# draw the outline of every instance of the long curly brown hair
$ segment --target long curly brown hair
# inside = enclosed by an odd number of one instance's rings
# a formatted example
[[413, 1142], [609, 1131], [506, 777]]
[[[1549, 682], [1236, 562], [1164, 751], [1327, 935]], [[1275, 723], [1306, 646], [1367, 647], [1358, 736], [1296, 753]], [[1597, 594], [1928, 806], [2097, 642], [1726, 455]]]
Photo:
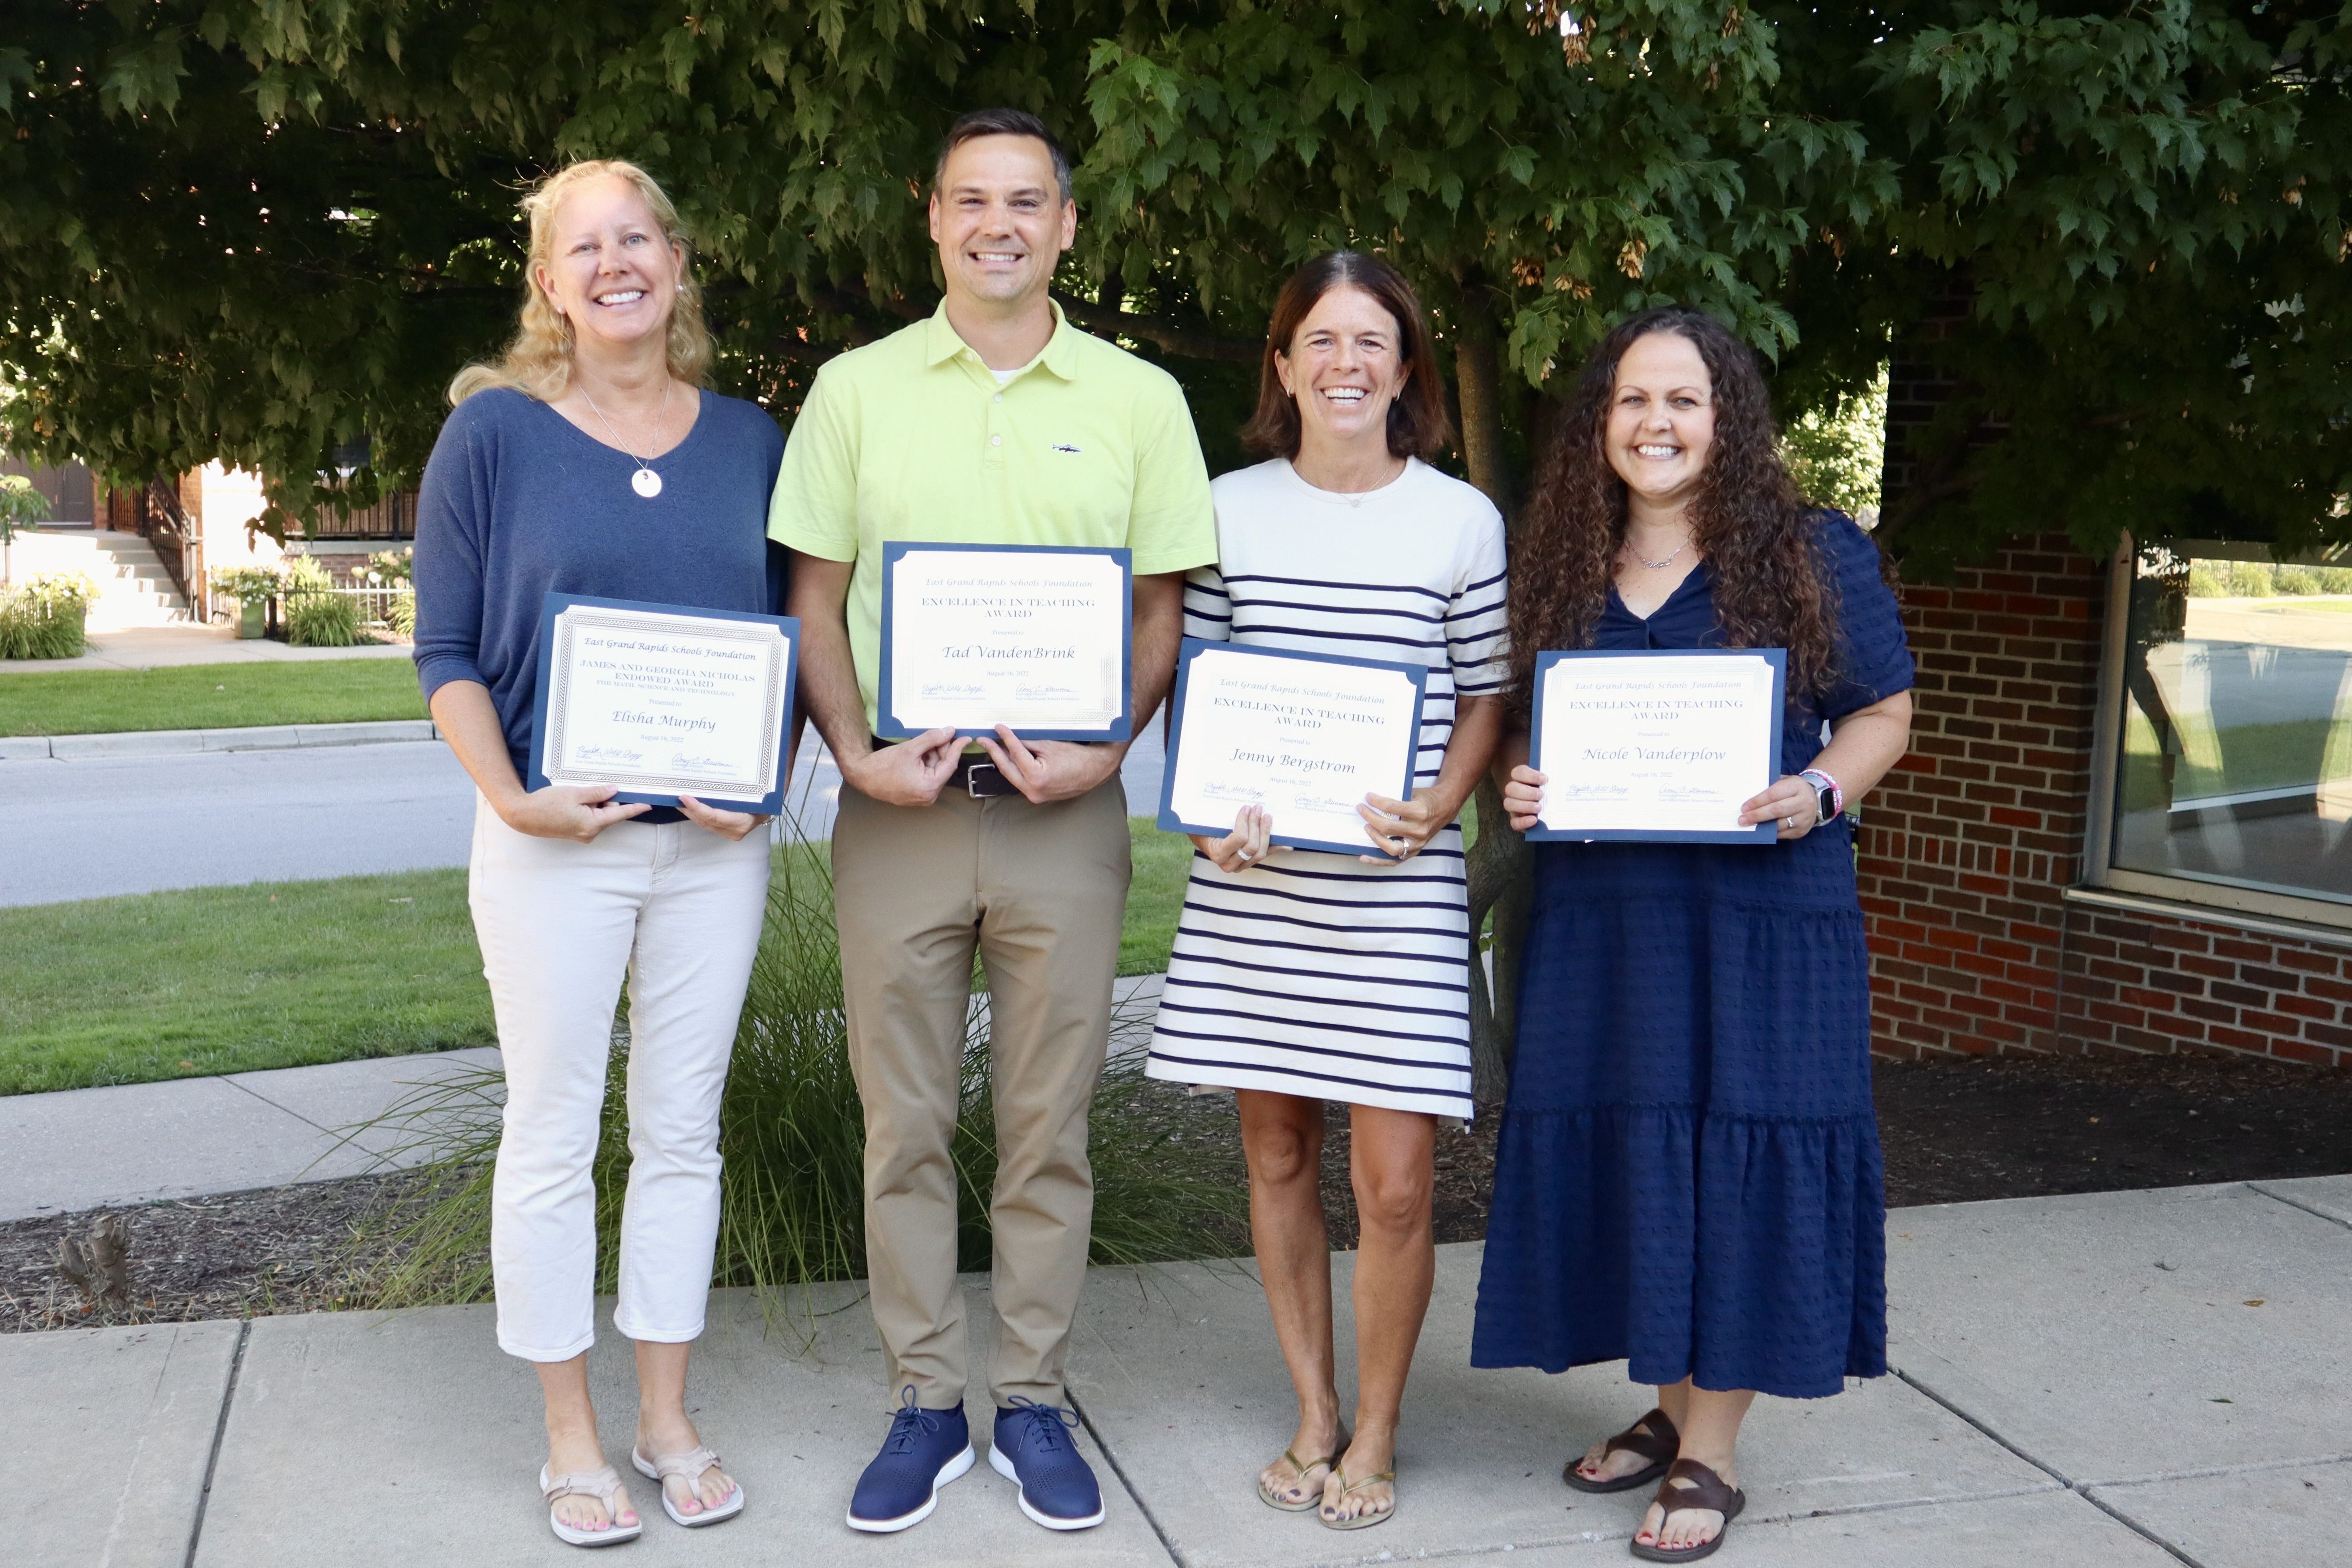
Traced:
[[1605, 605], [1627, 526], [1628, 489], [1608, 461], [1604, 443], [1619, 362], [1634, 342], [1654, 331], [1680, 335], [1695, 345], [1710, 375], [1715, 417], [1713, 440], [1690, 514], [1696, 547], [1714, 572], [1714, 605], [1727, 646], [1787, 648], [1791, 700], [1823, 691], [1835, 680], [1837, 605], [1815, 542], [1812, 519], [1778, 454], [1777, 431], [1763, 375], [1751, 351], [1711, 315], [1673, 306], [1637, 314], [1615, 327], [1587, 361], [1542, 462], [1515, 547], [1508, 602], [1512, 672], [1510, 710], [1523, 721], [1529, 710], [1535, 659], [1541, 650], [1588, 647]]

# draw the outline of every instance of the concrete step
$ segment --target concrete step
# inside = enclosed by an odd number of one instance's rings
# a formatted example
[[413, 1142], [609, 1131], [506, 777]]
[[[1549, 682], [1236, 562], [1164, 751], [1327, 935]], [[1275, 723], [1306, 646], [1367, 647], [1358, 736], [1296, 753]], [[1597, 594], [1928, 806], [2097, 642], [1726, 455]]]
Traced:
[[174, 584], [151, 542], [139, 536], [105, 531], [43, 531], [20, 535], [12, 552], [12, 572], [18, 580], [48, 573], [80, 572], [100, 584], [100, 596], [89, 612], [85, 627], [91, 632], [118, 632], [193, 623], [198, 619]]

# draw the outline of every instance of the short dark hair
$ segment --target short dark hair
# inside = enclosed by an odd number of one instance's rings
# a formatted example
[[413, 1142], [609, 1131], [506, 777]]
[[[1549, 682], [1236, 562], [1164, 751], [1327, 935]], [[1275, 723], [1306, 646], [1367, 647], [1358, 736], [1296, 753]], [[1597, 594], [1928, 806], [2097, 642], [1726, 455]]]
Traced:
[[1257, 409], [1239, 435], [1245, 447], [1265, 454], [1295, 458], [1301, 444], [1301, 420], [1295, 399], [1284, 390], [1276, 364], [1277, 352], [1286, 355], [1301, 325], [1321, 298], [1332, 289], [1349, 285], [1370, 293], [1397, 322], [1407, 378], [1387, 413], [1387, 438], [1391, 456], [1433, 458], [1452, 444], [1453, 432], [1427, 316], [1410, 284], [1391, 264], [1371, 254], [1339, 248], [1304, 263], [1285, 283], [1276, 303], [1262, 359]]
[[973, 110], [961, 115], [951, 124], [942, 142], [934, 169], [933, 195], [940, 195], [948, 159], [954, 149], [968, 141], [989, 135], [1012, 135], [1037, 139], [1045, 145], [1056, 178], [1061, 204], [1066, 205], [1073, 200], [1072, 166], [1066, 153], [1042, 120], [1028, 111], [999, 107]]

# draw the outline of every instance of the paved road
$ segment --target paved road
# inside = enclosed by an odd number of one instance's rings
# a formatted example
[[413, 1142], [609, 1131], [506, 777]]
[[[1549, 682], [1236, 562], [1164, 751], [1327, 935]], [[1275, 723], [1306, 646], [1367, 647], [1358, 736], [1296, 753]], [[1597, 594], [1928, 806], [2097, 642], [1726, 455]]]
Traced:
[[[24, 905], [169, 889], [462, 866], [467, 858], [475, 796], [470, 783], [441, 742], [92, 761], [0, 763], [0, 905]], [[803, 755], [791, 792], [801, 831], [812, 838], [829, 836], [839, 779], [828, 755], [813, 747]], [[1161, 761], [1156, 729], [1131, 752], [1124, 771], [1132, 811], [1156, 812]]]

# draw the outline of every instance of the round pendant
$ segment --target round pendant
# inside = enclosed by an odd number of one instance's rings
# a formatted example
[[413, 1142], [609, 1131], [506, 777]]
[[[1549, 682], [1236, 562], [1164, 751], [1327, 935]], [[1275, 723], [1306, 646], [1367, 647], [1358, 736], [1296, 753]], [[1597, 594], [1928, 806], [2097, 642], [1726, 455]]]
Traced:
[[639, 468], [634, 475], [631, 483], [635, 493], [644, 499], [652, 499], [659, 495], [663, 488], [663, 481], [657, 473], [647, 468]]

